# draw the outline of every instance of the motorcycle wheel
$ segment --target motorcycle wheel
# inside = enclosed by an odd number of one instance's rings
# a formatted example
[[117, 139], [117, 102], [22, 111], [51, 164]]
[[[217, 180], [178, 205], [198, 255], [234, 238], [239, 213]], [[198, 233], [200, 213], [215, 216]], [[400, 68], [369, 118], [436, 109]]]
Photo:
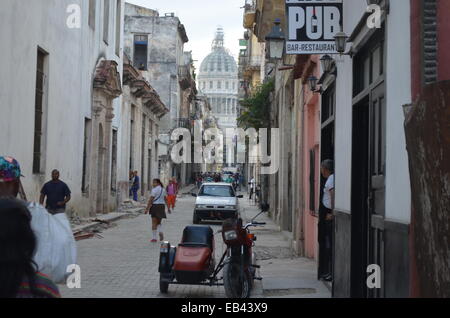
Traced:
[[244, 278], [242, 282], [240, 276], [240, 264], [234, 263], [227, 263], [224, 267], [223, 271], [224, 275], [223, 276], [225, 292], [228, 298], [249, 298], [250, 296], [251, 286], [249, 274], [247, 271], [244, 271]]
[[168, 292], [169, 284], [168, 282], [164, 282], [160, 276], [160, 292], [163, 294], [167, 294]]

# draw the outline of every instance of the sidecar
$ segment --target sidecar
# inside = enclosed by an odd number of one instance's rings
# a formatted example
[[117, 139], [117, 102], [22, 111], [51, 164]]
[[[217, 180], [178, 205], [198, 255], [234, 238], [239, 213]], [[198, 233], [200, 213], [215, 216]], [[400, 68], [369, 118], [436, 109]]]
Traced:
[[214, 251], [215, 248], [214, 235], [212, 228], [208, 226], [187, 226], [183, 232], [182, 242], [176, 247], [172, 246], [169, 242], [162, 243], [160, 253], [159, 274], [160, 272], [160, 292], [167, 293], [170, 284], [185, 284], [208, 285], [213, 285], [216, 281], [216, 277]]

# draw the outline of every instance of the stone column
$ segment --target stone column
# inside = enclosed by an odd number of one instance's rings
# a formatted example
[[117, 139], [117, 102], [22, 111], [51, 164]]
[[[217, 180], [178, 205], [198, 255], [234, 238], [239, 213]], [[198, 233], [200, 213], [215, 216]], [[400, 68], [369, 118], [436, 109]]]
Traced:
[[110, 187], [111, 173], [110, 169], [112, 152], [111, 154], [112, 125], [112, 121], [114, 117], [113, 110], [111, 106], [112, 101], [110, 100], [108, 103], [110, 107], [107, 109], [105, 118], [104, 133], [105, 142], [104, 149], [103, 175], [103, 211], [105, 214], [110, 212], [110, 204], [109, 200], [110, 196]]
[[96, 170], [95, 163], [98, 163], [99, 159], [99, 155], [98, 151], [99, 147], [99, 130], [100, 116], [103, 109], [104, 108], [101, 99], [94, 99], [92, 109], [92, 131], [91, 152], [90, 150], [91, 156], [90, 160], [92, 164], [90, 166], [91, 171], [90, 174], [89, 190], [90, 202], [90, 216], [95, 216], [97, 211], [97, 199], [98, 195], [97, 191], [98, 177], [98, 173], [94, 170]]

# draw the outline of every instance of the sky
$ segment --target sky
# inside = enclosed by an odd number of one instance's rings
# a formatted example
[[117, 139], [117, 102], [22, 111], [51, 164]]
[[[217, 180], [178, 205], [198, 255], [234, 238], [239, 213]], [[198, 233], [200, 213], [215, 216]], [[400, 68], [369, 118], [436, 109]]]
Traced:
[[225, 34], [225, 46], [235, 58], [237, 63], [237, 59], [239, 52], [239, 39], [243, 38], [244, 31], [243, 24], [243, 7], [246, 0], [126, 0], [126, 2], [156, 10], [162, 15], [169, 13], [174, 12], [186, 29], [189, 40], [185, 45], [185, 51], [192, 51], [194, 60], [196, 60], [195, 65], [198, 71], [201, 62], [211, 51], [211, 46], [217, 27], [223, 27]]

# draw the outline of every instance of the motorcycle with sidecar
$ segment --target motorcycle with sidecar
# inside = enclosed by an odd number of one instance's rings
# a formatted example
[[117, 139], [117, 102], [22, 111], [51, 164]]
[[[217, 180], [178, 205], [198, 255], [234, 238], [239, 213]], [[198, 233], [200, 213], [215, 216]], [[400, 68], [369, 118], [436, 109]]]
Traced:
[[[268, 210], [268, 205], [263, 203], [261, 212], [248, 223], [244, 225], [242, 219], [232, 219], [224, 221], [221, 232], [223, 240], [226, 245], [226, 250], [217, 265], [215, 259], [215, 242], [213, 229], [209, 226], [188, 226], [184, 229], [181, 242], [176, 248], [166, 241], [161, 244], [159, 265], [160, 281], [160, 293], [167, 293], [171, 284], [217, 286], [224, 286], [227, 297], [232, 298], [248, 298], [254, 285], [254, 280], [262, 280], [257, 274], [259, 266], [252, 248], [256, 240], [256, 236], [249, 231], [251, 227], [266, 225], [255, 221], [257, 217]], [[222, 277], [218, 276], [222, 271]]]

